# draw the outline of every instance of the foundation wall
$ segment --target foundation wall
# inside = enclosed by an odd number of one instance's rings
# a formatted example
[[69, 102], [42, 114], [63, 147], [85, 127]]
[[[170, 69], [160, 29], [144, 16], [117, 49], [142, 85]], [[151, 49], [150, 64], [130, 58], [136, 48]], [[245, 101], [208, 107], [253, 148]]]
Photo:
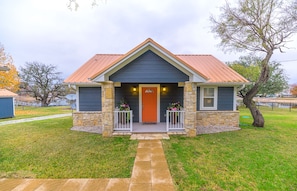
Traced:
[[196, 116], [196, 118], [197, 134], [206, 133], [224, 132], [225, 131], [235, 130], [239, 129], [239, 112], [237, 111], [197, 111]]
[[101, 111], [98, 111], [94, 112], [74, 112], [73, 115], [73, 126], [76, 127], [102, 127], [102, 113]]

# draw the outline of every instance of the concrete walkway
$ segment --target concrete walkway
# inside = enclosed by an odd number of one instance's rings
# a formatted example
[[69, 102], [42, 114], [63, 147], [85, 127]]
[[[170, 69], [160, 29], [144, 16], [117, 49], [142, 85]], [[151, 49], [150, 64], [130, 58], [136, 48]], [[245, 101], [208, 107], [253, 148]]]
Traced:
[[140, 140], [138, 146], [137, 153], [134, 164], [129, 191], [170, 191], [174, 191], [174, 185], [172, 179], [163, 150], [162, 144], [160, 140]]
[[63, 117], [67, 117], [72, 115], [71, 113], [68, 113], [64, 114], [60, 114], [45, 116], [30, 118], [20, 119], [16, 120], [12, 120], [0, 122], [0, 126], [12, 124], [27, 122], [42, 120], [49, 119], [59, 118]]
[[125, 178], [121, 179], [117, 178], [105, 179], [0, 179], [0, 190], [3, 191], [50, 191], [48, 190], [71, 191], [173, 191], [175, 190], [174, 186], [163, 150], [162, 144], [160, 140], [139, 140], [137, 151], [131, 178]]

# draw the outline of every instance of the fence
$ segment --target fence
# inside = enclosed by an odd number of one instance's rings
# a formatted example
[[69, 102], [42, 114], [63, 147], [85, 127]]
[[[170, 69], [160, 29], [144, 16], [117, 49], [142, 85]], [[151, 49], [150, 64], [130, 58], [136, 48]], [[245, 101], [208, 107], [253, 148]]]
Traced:
[[[280, 109], [288, 109], [291, 113], [292, 109], [297, 109], [297, 100], [272, 100], [258, 99], [254, 99], [255, 103], [258, 108], [263, 107], [271, 108], [271, 110]], [[239, 102], [238, 100], [238, 105], [240, 106], [244, 106], [244, 105], [241, 99]]]
[[166, 113], [166, 128], [167, 132], [171, 130], [184, 130], [184, 111], [173, 111], [167, 110]]
[[297, 108], [297, 103], [291, 102], [256, 102], [257, 107], [259, 108], [261, 106], [266, 107], [270, 107], [273, 111], [276, 108], [280, 108], [287, 109], [291, 112], [293, 108]]
[[130, 111], [114, 111], [114, 130], [119, 131], [128, 131], [132, 132], [132, 128], [133, 123], [132, 116], [132, 110], [128, 110]]

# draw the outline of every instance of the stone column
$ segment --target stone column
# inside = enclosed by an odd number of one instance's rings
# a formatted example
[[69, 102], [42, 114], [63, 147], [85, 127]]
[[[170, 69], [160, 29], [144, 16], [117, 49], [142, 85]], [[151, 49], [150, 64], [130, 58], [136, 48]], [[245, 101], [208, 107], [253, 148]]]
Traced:
[[105, 137], [111, 137], [113, 132], [114, 126], [114, 117], [115, 99], [115, 95], [114, 84], [112, 81], [102, 82], [102, 136]]
[[184, 103], [185, 119], [184, 123], [187, 136], [192, 137], [196, 136], [196, 111], [197, 91], [197, 87], [196, 83], [192, 82], [185, 82], [184, 91]]

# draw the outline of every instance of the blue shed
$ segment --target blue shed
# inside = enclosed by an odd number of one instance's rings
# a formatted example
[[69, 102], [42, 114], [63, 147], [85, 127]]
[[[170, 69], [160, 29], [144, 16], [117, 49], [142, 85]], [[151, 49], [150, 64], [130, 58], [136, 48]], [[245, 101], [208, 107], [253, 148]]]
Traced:
[[18, 95], [5, 89], [0, 89], [0, 119], [3, 118], [11, 118], [15, 116], [14, 98], [14, 97]]

